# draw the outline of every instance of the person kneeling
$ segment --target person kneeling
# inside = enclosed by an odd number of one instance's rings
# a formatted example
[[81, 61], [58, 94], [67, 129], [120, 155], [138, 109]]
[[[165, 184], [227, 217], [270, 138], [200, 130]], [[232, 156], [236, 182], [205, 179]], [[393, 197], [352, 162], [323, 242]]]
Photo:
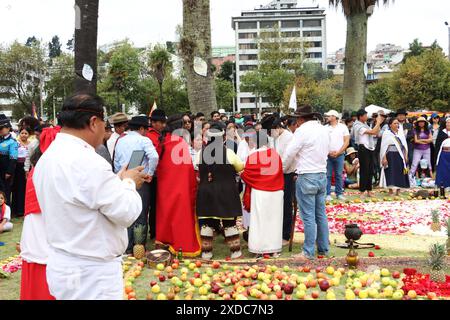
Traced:
[[13, 225], [10, 221], [11, 217], [11, 210], [9, 206], [5, 203], [6, 196], [4, 192], [0, 191], [0, 233], [12, 231], [13, 227]]

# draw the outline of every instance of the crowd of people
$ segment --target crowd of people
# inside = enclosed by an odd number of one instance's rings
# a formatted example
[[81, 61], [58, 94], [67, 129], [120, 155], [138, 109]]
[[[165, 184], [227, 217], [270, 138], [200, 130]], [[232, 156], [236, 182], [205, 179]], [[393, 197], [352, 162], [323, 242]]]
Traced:
[[[229, 117], [223, 112], [216, 111], [207, 116], [201, 113], [166, 116], [165, 111], [157, 109], [148, 117], [143, 115], [130, 118], [121, 112], [105, 119], [102, 99], [89, 94], [77, 94], [65, 101], [58, 118], [58, 126], [43, 127], [27, 117], [21, 121], [17, 138], [12, 137], [10, 122], [0, 114], [0, 191], [1, 216], [0, 232], [11, 230], [9, 196], [13, 189], [13, 214], [25, 216], [20, 247], [23, 263], [21, 299], [121, 299], [123, 290], [121, 262], [122, 255], [132, 253], [135, 244], [147, 245], [147, 235], [156, 246], [187, 257], [198, 257], [207, 260], [214, 259], [214, 238], [223, 237], [230, 250], [230, 259], [243, 257], [239, 224], [245, 229], [243, 240], [248, 241], [248, 251], [258, 257], [269, 255], [278, 257], [291, 238], [294, 219], [293, 202], [297, 201], [305, 236], [302, 252], [293, 257], [303, 261], [329, 255], [329, 232], [325, 206], [334, 191], [338, 200], [345, 200], [344, 187], [357, 188], [370, 196], [375, 182], [392, 191], [410, 187], [411, 179], [422, 159], [427, 159], [436, 170], [436, 184], [450, 187], [450, 116], [438, 122], [433, 114], [430, 127], [422, 117], [410, 125], [403, 110], [391, 115], [377, 114], [370, 122], [364, 109], [346, 117], [333, 110], [321, 115], [310, 106], [299, 105], [293, 115], [283, 116], [278, 113], [263, 113], [258, 121], [256, 116], [237, 113]], [[141, 167], [127, 168], [134, 151], [141, 151], [144, 155]], [[138, 227], [144, 229], [144, 239], [135, 235]]]
[[350, 148], [346, 153], [348, 158], [344, 164], [344, 174], [347, 178], [345, 185], [351, 188], [357, 189], [371, 197], [372, 186], [377, 185], [383, 188], [388, 188], [390, 193], [399, 193], [402, 188], [414, 188], [418, 187], [433, 188], [450, 188], [447, 154], [448, 144], [444, 143], [448, 138], [448, 133], [450, 129], [450, 113], [441, 117], [435, 112], [428, 118], [426, 114], [416, 117], [407, 118], [408, 112], [403, 108], [394, 113], [388, 114], [381, 112], [373, 115], [370, 120], [366, 111], [360, 110], [344, 121], [350, 132]]

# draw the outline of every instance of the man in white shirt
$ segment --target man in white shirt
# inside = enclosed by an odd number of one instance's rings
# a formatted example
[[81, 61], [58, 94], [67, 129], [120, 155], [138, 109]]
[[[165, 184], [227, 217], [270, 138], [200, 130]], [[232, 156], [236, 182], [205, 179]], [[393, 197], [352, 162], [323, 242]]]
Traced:
[[362, 195], [367, 191], [367, 196], [371, 197], [372, 186], [374, 173], [374, 152], [376, 147], [374, 138], [380, 131], [380, 126], [384, 119], [380, 115], [377, 117], [375, 126], [371, 129], [367, 124], [368, 117], [367, 113], [363, 108], [357, 112], [357, 117], [358, 119], [353, 126], [352, 131], [355, 137], [355, 141], [358, 146], [358, 156], [360, 164], [360, 184], [359, 189]]
[[118, 175], [114, 174], [110, 165], [94, 151], [102, 142], [105, 131], [105, 122], [103, 118], [103, 101], [98, 97], [88, 94], [77, 94], [64, 102], [59, 118], [62, 129], [52, 144], [42, 156], [37, 164], [33, 178], [37, 196], [44, 218], [47, 237], [50, 249], [47, 268], [47, 279], [50, 292], [57, 300], [119, 300], [123, 298], [123, 284], [121, 258], [128, 244], [127, 229], [138, 217], [142, 208], [141, 200], [137, 191], [147, 177], [142, 167], [126, 171], [124, 167]]
[[350, 134], [346, 125], [339, 122], [341, 116], [336, 110], [332, 110], [325, 114], [329, 121], [328, 125], [325, 127], [329, 130], [330, 140], [330, 151], [327, 163], [327, 201], [332, 201], [331, 192], [331, 183], [333, 171], [335, 175], [335, 192], [338, 200], [345, 200], [343, 194], [344, 190], [343, 173], [344, 169], [345, 151], [348, 147], [350, 142]]
[[312, 107], [308, 106], [304, 106], [297, 109], [295, 113], [299, 127], [296, 131], [293, 139], [289, 145], [285, 154], [282, 159], [284, 171], [295, 161], [297, 170], [298, 178], [296, 184], [296, 194], [301, 216], [304, 226], [305, 239], [303, 249], [303, 253], [294, 257], [302, 259], [315, 259], [315, 244], [317, 243], [318, 251], [319, 255], [328, 255], [329, 249], [329, 234], [328, 223], [325, 208], [325, 203], [327, 179], [327, 163], [330, 147], [329, 131], [315, 119], [322, 116], [320, 114], [313, 112]]
[[120, 136], [126, 133], [126, 131], [128, 124], [128, 120], [129, 122], [127, 115], [123, 113], [117, 113], [110, 117], [110, 122], [114, 127], [114, 132], [110, 137], [107, 142], [107, 147], [111, 157], [114, 161], [114, 155], [115, 147]]
[[158, 154], [151, 140], [146, 135], [149, 125], [149, 120], [147, 116], [136, 116], [131, 119], [128, 124], [130, 130], [126, 135], [118, 139], [116, 144], [114, 160], [113, 164], [115, 173], [119, 172], [123, 167], [127, 165], [131, 158], [133, 152], [139, 150], [145, 152], [145, 156], [143, 161], [144, 171], [149, 177], [138, 191], [142, 201], [142, 209], [141, 214], [132, 226], [128, 230], [128, 237], [129, 241], [126, 253], [131, 254], [134, 245], [138, 244], [134, 236], [134, 229], [139, 225], [144, 226], [144, 235], [142, 241], [145, 246], [147, 238], [149, 213], [150, 209], [150, 194], [151, 188], [150, 184], [154, 175], [159, 159]]
[[[295, 178], [296, 163], [293, 161], [291, 165], [283, 169], [284, 179], [284, 195], [283, 218], [283, 247], [289, 244], [291, 234], [292, 220], [293, 209], [292, 202], [295, 191], [294, 176]], [[281, 119], [276, 119], [272, 126], [271, 135], [275, 140], [275, 149], [282, 159], [284, 155], [285, 155], [288, 147], [294, 136], [289, 130], [284, 128]]]

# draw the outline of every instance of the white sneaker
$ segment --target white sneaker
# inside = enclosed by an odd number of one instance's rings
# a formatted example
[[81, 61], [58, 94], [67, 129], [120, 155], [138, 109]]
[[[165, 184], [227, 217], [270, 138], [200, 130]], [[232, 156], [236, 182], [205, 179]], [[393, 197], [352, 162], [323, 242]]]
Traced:
[[328, 202], [333, 200], [331, 195], [329, 195], [326, 197], [326, 201]]
[[346, 197], [342, 195], [340, 195], [336, 198], [341, 201], [345, 201], [346, 199]]

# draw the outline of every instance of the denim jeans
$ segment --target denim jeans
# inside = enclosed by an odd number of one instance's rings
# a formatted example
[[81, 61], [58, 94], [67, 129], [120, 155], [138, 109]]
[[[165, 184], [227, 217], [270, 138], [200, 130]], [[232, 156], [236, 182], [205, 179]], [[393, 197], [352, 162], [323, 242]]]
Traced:
[[335, 173], [335, 191], [337, 196], [339, 196], [343, 194], [343, 175], [345, 155], [343, 154], [336, 158], [334, 158], [328, 157], [327, 166], [327, 195], [331, 195], [331, 184], [333, 170]]
[[317, 241], [318, 252], [326, 255], [329, 251], [329, 232], [325, 206], [327, 178], [325, 173], [312, 173], [310, 174], [302, 174], [298, 176], [296, 187], [296, 194], [300, 210], [301, 217], [304, 225], [304, 231], [305, 239], [303, 249], [305, 255], [313, 259], [315, 255], [315, 244]]

